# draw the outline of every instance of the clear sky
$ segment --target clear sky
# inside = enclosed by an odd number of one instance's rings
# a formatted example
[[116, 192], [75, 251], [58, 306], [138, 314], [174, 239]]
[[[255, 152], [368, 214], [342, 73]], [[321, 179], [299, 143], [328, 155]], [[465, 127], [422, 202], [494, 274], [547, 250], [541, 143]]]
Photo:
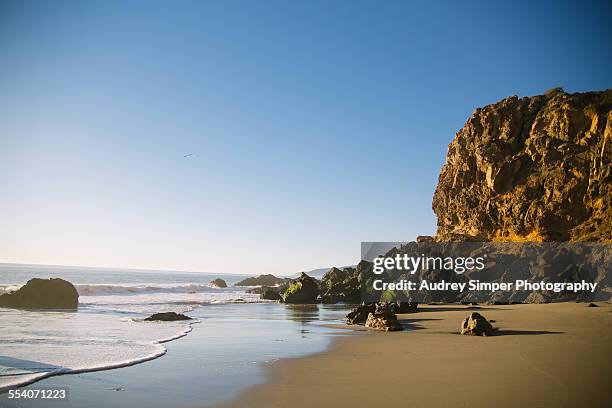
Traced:
[[514, 94], [526, 97], [560, 85], [570, 92], [612, 88], [612, 6], [610, 2], [515, 2], [232, 1], [114, 1], [0, 1], [0, 262], [14, 262], [226, 272], [286, 274], [321, 267], [352, 264], [359, 259], [360, 241], [404, 241], [436, 231], [431, 199], [448, 144], [475, 108]]

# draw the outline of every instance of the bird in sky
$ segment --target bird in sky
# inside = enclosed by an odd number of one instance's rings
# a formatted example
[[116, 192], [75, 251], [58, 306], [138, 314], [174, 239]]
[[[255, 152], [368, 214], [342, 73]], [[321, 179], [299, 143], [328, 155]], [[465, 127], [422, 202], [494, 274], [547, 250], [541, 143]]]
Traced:
[[186, 158], [195, 158], [195, 154], [191, 153], [189, 154], [187, 154], [182, 157]]

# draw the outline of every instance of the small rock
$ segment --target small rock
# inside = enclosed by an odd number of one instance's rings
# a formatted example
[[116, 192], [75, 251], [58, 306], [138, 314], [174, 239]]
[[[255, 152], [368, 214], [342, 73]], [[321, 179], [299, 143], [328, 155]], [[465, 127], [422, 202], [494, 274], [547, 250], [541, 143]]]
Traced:
[[483, 316], [476, 312], [472, 312], [468, 317], [464, 319], [461, 325], [460, 335], [483, 336], [488, 336], [493, 335], [494, 329], [490, 323]]
[[208, 284], [212, 287], [219, 288], [226, 288], [227, 286], [227, 282], [220, 278], [216, 278]]
[[193, 320], [190, 317], [183, 314], [179, 314], [174, 312], [164, 312], [160, 313], [156, 313], [144, 319], [146, 321], [172, 321]]
[[589, 303], [588, 306], [589, 307], [600, 307], [596, 304], [594, 303]]
[[369, 313], [368, 317], [364, 326], [373, 329], [387, 331], [397, 331], [402, 330], [402, 326], [398, 321], [396, 315], [388, 311], [378, 311], [374, 313]]

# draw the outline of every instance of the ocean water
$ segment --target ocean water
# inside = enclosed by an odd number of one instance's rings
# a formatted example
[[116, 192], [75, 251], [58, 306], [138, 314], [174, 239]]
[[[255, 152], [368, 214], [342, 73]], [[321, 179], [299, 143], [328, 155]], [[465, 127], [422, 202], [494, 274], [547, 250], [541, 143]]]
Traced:
[[[115, 407], [141, 405], [165, 407], [215, 403], [230, 398], [242, 389], [265, 380], [265, 366], [281, 358], [294, 357], [324, 350], [333, 336], [345, 333], [328, 327], [328, 323], [338, 322], [346, 314], [347, 306], [293, 306], [259, 301], [258, 296], [245, 293], [243, 288], [230, 287], [222, 289], [209, 287], [208, 282], [217, 277], [223, 278], [231, 285], [245, 276], [171, 272], [161, 272], [0, 264], [0, 291], [14, 290], [32, 277], [61, 277], [74, 283], [80, 295], [78, 311], [23, 311], [0, 308], [0, 389], [33, 383], [26, 388], [65, 386], [70, 387], [70, 400], [56, 403], [60, 406], [108, 406], [110, 400]], [[175, 311], [189, 314], [194, 320], [186, 322], [144, 322], [143, 317], [158, 311]], [[0, 405], [20, 407], [54, 406], [52, 401], [8, 401], [4, 393], [0, 398]]]

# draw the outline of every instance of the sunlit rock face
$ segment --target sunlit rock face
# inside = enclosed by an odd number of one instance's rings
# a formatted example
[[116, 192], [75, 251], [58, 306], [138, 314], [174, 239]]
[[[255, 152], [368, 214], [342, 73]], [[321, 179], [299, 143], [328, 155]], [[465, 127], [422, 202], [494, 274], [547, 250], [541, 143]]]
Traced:
[[612, 174], [610, 168], [612, 153], [612, 91], [567, 94], [561, 88], [548, 91], [545, 95], [520, 98], [513, 96], [475, 111], [449, 145], [446, 161], [440, 174], [432, 205], [438, 220], [437, 241], [551, 241], [612, 241]]

